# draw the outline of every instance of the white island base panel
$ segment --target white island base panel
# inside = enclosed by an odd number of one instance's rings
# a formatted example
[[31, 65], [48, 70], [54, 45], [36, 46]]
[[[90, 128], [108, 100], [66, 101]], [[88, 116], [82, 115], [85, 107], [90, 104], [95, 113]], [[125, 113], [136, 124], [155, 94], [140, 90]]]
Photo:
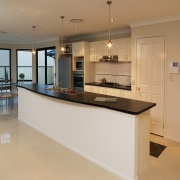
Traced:
[[38, 130], [79, 154], [114, 174], [120, 177], [124, 180], [133, 180], [138, 179], [138, 175], [148, 167], [149, 161], [149, 134], [150, 122], [149, 118], [150, 114], [149, 110], [139, 115], [132, 115], [108, 109], [65, 101], [38, 94], [22, 88], [18, 88], [18, 118], [22, 121]]

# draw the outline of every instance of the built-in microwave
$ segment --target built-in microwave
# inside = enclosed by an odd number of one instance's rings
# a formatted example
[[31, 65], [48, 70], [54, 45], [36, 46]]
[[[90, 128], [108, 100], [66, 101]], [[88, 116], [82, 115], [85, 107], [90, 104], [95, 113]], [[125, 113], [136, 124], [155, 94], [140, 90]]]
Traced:
[[78, 70], [84, 70], [84, 63], [83, 59], [79, 59], [75, 61], [75, 69]]

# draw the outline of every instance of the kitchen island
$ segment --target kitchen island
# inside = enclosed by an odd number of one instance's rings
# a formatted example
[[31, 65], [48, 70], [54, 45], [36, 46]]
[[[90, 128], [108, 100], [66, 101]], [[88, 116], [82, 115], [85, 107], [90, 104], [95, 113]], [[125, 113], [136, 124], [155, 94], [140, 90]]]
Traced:
[[18, 87], [18, 119], [28, 124], [84, 157], [124, 179], [131, 180], [138, 179], [138, 175], [145, 169], [148, 168], [149, 157], [150, 109], [156, 105], [154, 103], [144, 102], [140, 101], [114, 97], [85, 92], [74, 94], [70, 94], [60, 93], [49, 89], [47, 85], [33, 84], [26, 85], [22, 85]]

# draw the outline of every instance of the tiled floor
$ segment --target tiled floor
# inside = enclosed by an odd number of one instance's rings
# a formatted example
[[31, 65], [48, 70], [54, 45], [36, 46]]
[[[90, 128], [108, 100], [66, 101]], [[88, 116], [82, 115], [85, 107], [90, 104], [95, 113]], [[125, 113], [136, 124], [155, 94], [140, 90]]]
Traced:
[[[0, 99], [0, 180], [121, 180], [121, 179], [88, 161], [59, 144], [46, 136], [25, 124], [17, 119], [17, 98], [7, 100], [7, 101]], [[180, 143], [174, 142], [157, 136], [151, 135], [151, 140], [158, 143], [166, 145], [167, 147], [159, 158], [150, 157], [150, 166], [147, 171], [140, 175], [139, 180], [180, 180]]]

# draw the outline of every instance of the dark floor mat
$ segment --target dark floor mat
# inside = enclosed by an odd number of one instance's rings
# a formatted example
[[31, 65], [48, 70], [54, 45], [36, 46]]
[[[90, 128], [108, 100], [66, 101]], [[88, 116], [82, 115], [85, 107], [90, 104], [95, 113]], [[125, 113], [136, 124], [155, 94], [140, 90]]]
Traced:
[[155, 157], [158, 158], [162, 152], [163, 152], [166, 147], [166, 146], [156, 143], [155, 143], [151, 141], [150, 142], [150, 155]]

